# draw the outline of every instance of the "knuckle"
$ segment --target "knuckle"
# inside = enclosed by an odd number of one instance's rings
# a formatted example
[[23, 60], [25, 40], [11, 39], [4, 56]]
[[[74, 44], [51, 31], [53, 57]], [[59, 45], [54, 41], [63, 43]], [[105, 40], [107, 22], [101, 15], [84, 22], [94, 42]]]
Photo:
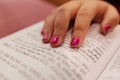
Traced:
[[60, 30], [66, 30], [69, 25], [69, 17], [68, 17], [64, 15], [59, 15], [61, 16], [57, 16], [55, 20], [55, 27]]
[[62, 13], [67, 11], [67, 9], [65, 8], [61, 8], [57, 11], [60, 13], [62, 12]]
[[68, 10], [66, 8], [62, 8], [58, 10], [56, 14], [55, 19], [59, 21], [57, 21], [59, 25], [60, 24], [62, 24], [58, 22], [63, 22], [67, 21], [70, 17], [71, 16], [67, 14], [69, 13]]
[[81, 27], [75, 27], [74, 30], [76, 31], [80, 31], [81, 29]]
[[59, 25], [58, 27], [57, 25], [57, 31], [63, 32], [65, 29], [66, 28]]
[[86, 30], [87, 32], [89, 28], [87, 27], [83, 27], [79, 25], [80, 26], [75, 26], [74, 31], [74, 32], [81, 33], [81, 34], [86, 32]]
[[91, 17], [95, 15], [97, 7], [96, 5], [91, 5], [93, 6], [82, 6], [77, 14], [78, 16]]
[[74, 31], [79, 32], [81, 32], [85, 30], [84, 28], [80, 27], [76, 27], [75, 26]]
[[92, 15], [86, 10], [81, 10], [77, 15], [77, 16], [84, 17], [90, 17]]
[[68, 9], [64, 8], [62, 8], [58, 10], [57, 13], [59, 15], [61, 15], [65, 17], [67, 12], [68, 12]]
[[54, 31], [54, 35], [55, 34], [60, 36], [65, 35], [65, 31], [59, 30], [58, 29]]
[[56, 27], [54, 31], [55, 33], [60, 34], [64, 34], [66, 31], [65, 27], [59, 26], [54, 26]]

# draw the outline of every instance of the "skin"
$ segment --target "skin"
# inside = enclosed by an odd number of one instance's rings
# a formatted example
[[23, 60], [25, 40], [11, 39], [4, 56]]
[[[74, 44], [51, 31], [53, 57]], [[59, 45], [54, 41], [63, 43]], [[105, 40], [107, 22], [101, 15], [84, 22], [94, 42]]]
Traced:
[[[94, 21], [100, 23], [101, 33], [106, 35], [109, 32], [118, 24], [119, 24], [119, 14], [115, 8], [110, 4], [104, 1], [98, 0], [93, 0], [89, 1], [85, 0], [73, 0], [59, 7], [50, 14], [45, 20], [45, 23], [42, 32], [41, 32], [43, 36], [43, 42], [46, 43], [51, 43], [49, 44], [53, 47], [57, 47], [60, 46], [63, 42], [67, 31], [69, 26], [70, 21], [73, 19], [75, 19], [75, 23], [73, 29], [73, 33], [72, 33], [70, 45], [73, 48], [79, 48], [81, 44], [82, 44], [87, 33], [88, 32], [91, 21]], [[72, 43], [74, 39], [76, 39], [77, 37], [77, 44], [73, 45]], [[52, 42], [57, 35], [57, 38], [59, 40], [54, 43], [52, 43]], [[107, 31], [106, 29], [107, 26]]]

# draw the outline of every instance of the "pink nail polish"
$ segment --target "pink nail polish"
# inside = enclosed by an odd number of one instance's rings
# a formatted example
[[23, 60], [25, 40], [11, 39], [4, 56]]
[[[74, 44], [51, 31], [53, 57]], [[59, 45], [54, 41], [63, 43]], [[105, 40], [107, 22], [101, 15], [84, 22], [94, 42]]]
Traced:
[[109, 25], [105, 25], [105, 28], [106, 32], [109, 32], [111, 28], [111, 26]]
[[56, 44], [58, 41], [59, 37], [58, 36], [54, 36], [51, 41], [51, 44]]
[[46, 34], [43, 36], [43, 40], [48, 40], [48, 34]]
[[72, 47], [73, 46], [77, 46], [79, 43], [79, 38], [78, 37], [74, 37], [71, 42]]

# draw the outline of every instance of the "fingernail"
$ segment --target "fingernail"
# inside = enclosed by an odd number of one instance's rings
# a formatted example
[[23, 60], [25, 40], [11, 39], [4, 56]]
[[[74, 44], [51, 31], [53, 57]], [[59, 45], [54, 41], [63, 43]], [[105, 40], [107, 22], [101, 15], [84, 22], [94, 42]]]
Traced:
[[51, 41], [51, 44], [56, 44], [58, 41], [59, 37], [58, 36], [54, 36]]
[[43, 40], [48, 40], [48, 34], [46, 34], [43, 36]]
[[77, 46], [79, 43], [79, 38], [78, 37], [74, 37], [71, 42], [72, 47], [73, 46]]
[[107, 24], [106, 26], [105, 24], [105, 28], [106, 32], [109, 32], [111, 28], [111, 26]]

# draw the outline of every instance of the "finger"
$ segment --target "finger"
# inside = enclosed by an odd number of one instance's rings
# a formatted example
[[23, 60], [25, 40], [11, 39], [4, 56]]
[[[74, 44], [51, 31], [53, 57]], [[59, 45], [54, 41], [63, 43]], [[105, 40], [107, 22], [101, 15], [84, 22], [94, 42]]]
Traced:
[[104, 15], [103, 16], [103, 20], [101, 24], [101, 31], [103, 34], [107, 34], [108, 32], [112, 31], [117, 24], [119, 24], [119, 14], [115, 8], [111, 6], [108, 6], [106, 11]]
[[71, 43], [71, 47], [76, 48], [78, 48], [82, 43], [89, 29], [90, 24], [96, 13], [95, 5], [90, 5], [87, 3], [82, 5], [81, 6], [81, 7], [78, 12], [76, 17], [75, 24], [73, 31], [72, 39], [70, 45]]
[[57, 13], [57, 16], [55, 17], [54, 28], [54, 32], [52, 38], [50, 42], [51, 42], [51, 46], [54, 47], [60, 46], [63, 42], [66, 35], [66, 33], [68, 29], [70, 21], [75, 15], [80, 5], [80, 3], [78, 4], [79, 3], [75, 4], [72, 3], [76, 3], [76, 1], [73, 1], [68, 4], [70, 5], [65, 6], [65, 7], [60, 9]]
[[53, 33], [53, 27], [54, 29], [53, 25], [54, 27], [54, 22], [55, 16], [56, 15], [52, 14], [46, 18], [45, 21], [43, 28], [41, 32], [43, 36], [43, 39], [42, 39], [44, 43], [45, 43], [49, 42]]
[[67, 31], [67, 29], [69, 25], [70, 19], [70, 15], [66, 13], [70, 13], [68, 12], [65, 11], [65, 12], [62, 13], [62, 12], [59, 13], [55, 19], [54, 27], [54, 31], [51, 41], [51, 46], [54, 47], [60, 46], [62, 44], [65, 37], [65, 35]]

